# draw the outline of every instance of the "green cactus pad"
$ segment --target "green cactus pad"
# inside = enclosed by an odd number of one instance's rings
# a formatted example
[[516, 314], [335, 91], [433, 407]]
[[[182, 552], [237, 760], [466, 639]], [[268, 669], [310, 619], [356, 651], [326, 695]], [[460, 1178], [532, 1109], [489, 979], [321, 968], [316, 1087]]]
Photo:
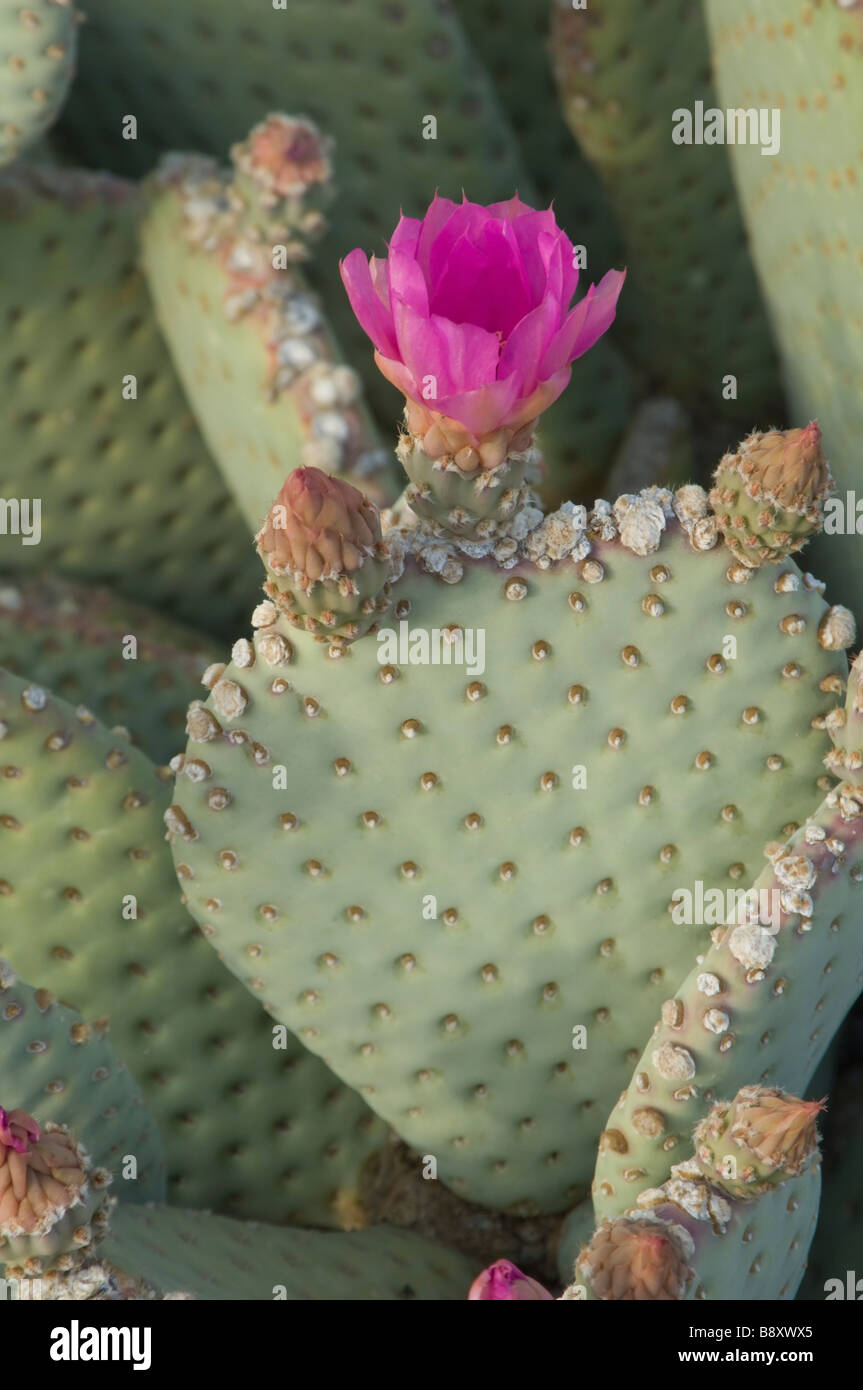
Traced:
[[[555, 0], [553, 28], [553, 57], [566, 117], [586, 157], [598, 171], [624, 234], [630, 279], [621, 302], [621, 344], [627, 343], [647, 371], [688, 403], [708, 407], [714, 415], [751, 424], [755, 417], [776, 415], [782, 407], [777, 363], [735, 196], [728, 154], [723, 147], [672, 143], [673, 113], [701, 99], [707, 109], [717, 104], [710, 80], [708, 40], [700, 6], [689, 0], [659, 0], [648, 7], [640, 0], [592, 0], [587, 9], [574, 9], [569, 0]], [[737, 378], [737, 399], [724, 398], [726, 376]], [[774, 163], [756, 152], [762, 165]]]
[[863, 241], [863, 200], [860, 193], [860, 132], [863, 125], [863, 21], [859, 12], [831, 1], [789, 4], [787, 0], [707, 0], [716, 75], [722, 106], [781, 110], [781, 148], [775, 156], [763, 159], [757, 146], [737, 144], [732, 151], [735, 173], [756, 264], [776, 332], [794, 412], [803, 418], [817, 416], [822, 428], [826, 453], [839, 489], [840, 516], [814, 544], [814, 556], [836, 599], [858, 607], [863, 571], [863, 507], [857, 516], [854, 489], [860, 494], [859, 443], [863, 429], [863, 293], [860, 252]]
[[69, 0], [0, 0], [0, 142], [0, 165], [8, 163], [41, 138], [56, 117], [65, 98], [74, 71], [79, 14]]
[[481, 628], [486, 636], [485, 671], [475, 677], [457, 665], [380, 664], [375, 637], [361, 638], [340, 661], [262, 608], [254, 616], [263, 628], [191, 717], [188, 757], [205, 759], [211, 775], [198, 786], [181, 777], [168, 823], [191, 910], [225, 960], [268, 1009], [360, 1091], [415, 1150], [437, 1156], [440, 1176], [461, 1195], [495, 1207], [558, 1210], [584, 1193], [601, 1122], [637, 1060], [660, 1003], [709, 940], [709, 928], [674, 927], [668, 911], [673, 890], [701, 879], [710, 888], [750, 882], [761, 844], [800, 823], [819, 797], [826, 690], [846, 671], [844, 652], [825, 650], [826, 604], [792, 562], [744, 573], [723, 547], [695, 550], [673, 518], [656, 552], [638, 555], [618, 541], [597, 541], [588, 558], [541, 567], [574, 518], [563, 512], [545, 520], [527, 542], [541, 563], [446, 560], [443, 541], [420, 551], [452, 584], [408, 566], [393, 588], [394, 616], [409, 629]]
[[[381, 7], [377, 0], [356, 0], [339, 8], [336, 36], [331, 9], [315, 0], [292, 0], [280, 11], [263, 2], [240, 13], [234, 0], [185, 0], [181, 15], [172, 0], [149, 0], [145, 9], [108, 0], [89, 0], [78, 78], [65, 117], [64, 132], [81, 160], [128, 175], [147, 172], [160, 154], [182, 147], [223, 158], [226, 150], [269, 112], [285, 106], [312, 119], [335, 140], [337, 200], [327, 213], [333, 229], [308, 271], [337, 337], [360, 370], [376, 413], [389, 427], [401, 412], [400, 398], [372, 367], [366, 340], [353, 317], [335, 263], [357, 246], [381, 255], [401, 213], [422, 216], [434, 193], [488, 203], [509, 198], [517, 188], [526, 203], [537, 202], [512, 132], [489, 79], [472, 52], [454, 14], [431, 0]], [[573, 388], [545, 417], [543, 441], [550, 467], [550, 497], [571, 495], [576, 474], [586, 487], [594, 484], [614, 446], [631, 401], [632, 387], [624, 361], [612, 345], [602, 341], [577, 366]], [[138, 113], [137, 140], [121, 139], [122, 120], [128, 112]], [[609, 269], [596, 252], [587, 283]], [[436, 138], [424, 138], [429, 118], [436, 120]], [[578, 227], [565, 226], [573, 241], [584, 242]], [[108, 69], [117, 76], [111, 85], [103, 79]]]
[[[187, 704], [200, 693], [202, 673], [216, 656], [211, 642], [139, 604], [117, 598], [113, 592], [53, 576], [20, 576], [13, 583], [0, 583], [0, 664], [17, 675], [30, 677], [72, 704], [84, 703], [105, 725], [126, 727], [136, 744], [158, 763], [166, 763], [185, 742], [184, 729]], [[137, 643], [135, 659], [124, 659], [124, 640], [133, 635]]]
[[[41, 500], [41, 540], [35, 545], [9, 525], [0, 539], [0, 570], [17, 573], [58, 569], [73, 577], [106, 581], [130, 597], [168, 607], [182, 620], [213, 626], [212, 594], [224, 595], [223, 628], [229, 613], [245, 612], [256, 588], [256, 564], [247, 528], [206, 452], [155, 324], [142, 277], [136, 267], [136, 199], [133, 187], [111, 177], [66, 170], [15, 168], [0, 179], [0, 229], [6, 265], [15, 267], [0, 289], [0, 314], [6, 326], [2, 350], [3, 498]], [[137, 378], [137, 399], [123, 399], [125, 377]]]
[[143, 260], [157, 314], [181, 378], [208, 443], [251, 528], [258, 529], [287, 474], [296, 466], [313, 465], [347, 477], [383, 504], [395, 497], [397, 482], [393, 458], [381, 448], [364, 405], [358, 376], [343, 364], [320, 309], [298, 269], [273, 270], [273, 248], [240, 230], [224, 230], [205, 243], [205, 209], [216, 223], [231, 176], [213, 162], [170, 156], [151, 185], [142, 232]]
[[[846, 799], [847, 818], [842, 812], [839, 793], [833, 792], [784, 846], [771, 846], [772, 861], [754, 881], [755, 892], [781, 895], [778, 933], [757, 922], [715, 927], [712, 944], [662, 1008], [661, 1019], [636, 1065], [630, 1084], [611, 1113], [600, 1145], [594, 1187], [597, 1216], [616, 1215], [631, 1204], [633, 1190], [663, 1182], [677, 1147], [714, 1102], [755, 1081], [800, 1095], [863, 983], [863, 940], [859, 928], [863, 891], [863, 813]], [[771, 910], [775, 900], [768, 897], [758, 902]]]
[[22, 973], [75, 1004], [90, 1021], [108, 1020], [116, 1053], [133, 1069], [162, 1128], [168, 1163], [169, 1198], [186, 1204], [218, 1206], [243, 1215], [330, 1225], [349, 1220], [359, 1169], [385, 1134], [362, 1103], [292, 1038], [276, 1038], [266, 1017], [205, 944], [179, 899], [162, 823], [168, 789], [144, 755], [90, 717], [13, 675], [0, 678], [3, 766], [0, 836], [7, 848], [0, 894], [0, 951]]
[[353, 1233], [323, 1233], [236, 1222], [206, 1213], [161, 1206], [118, 1209], [104, 1244], [104, 1257], [132, 1276], [142, 1276], [164, 1295], [184, 1294], [206, 1300], [334, 1301], [463, 1300], [477, 1269], [469, 1259], [417, 1235], [384, 1226]]
[[[33, 988], [16, 979], [5, 961], [0, 964], [0, 1102], [5, 1110], [20, 1109], [35, 1117], [41, 1127], [50, 1122], [68, 1126], [83, 1145], [95, 1166], [108, 1168], [114, 1178], [112, 1193], [128, 1202], [144, 1202], [162, 1199], [165, 1183], [165, 1161], [158, 1125], [127, 1065], [118, 1061], [106, 1037], [48, 990]], [[124, 1159], [134, 1158], [135, 1177], [132, 1164], [124, 1176]]]

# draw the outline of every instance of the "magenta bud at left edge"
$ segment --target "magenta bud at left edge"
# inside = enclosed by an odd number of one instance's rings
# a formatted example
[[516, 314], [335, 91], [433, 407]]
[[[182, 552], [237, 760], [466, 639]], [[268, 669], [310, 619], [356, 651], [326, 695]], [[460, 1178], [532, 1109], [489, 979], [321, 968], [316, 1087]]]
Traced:
[[553, 1296], [540, 1283], [523, 1273], [510, 1261], [501, 1259], [484, 1270], [472, 1284], [468, 1294], [468, 1300], [501, 1301], [526, 1301], [547, 1300], [554, 1301]]

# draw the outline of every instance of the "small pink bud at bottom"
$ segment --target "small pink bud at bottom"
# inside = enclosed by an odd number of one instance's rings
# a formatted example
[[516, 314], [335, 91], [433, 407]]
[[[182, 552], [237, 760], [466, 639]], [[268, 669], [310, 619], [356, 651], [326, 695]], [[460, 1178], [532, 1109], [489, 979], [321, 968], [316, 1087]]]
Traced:
[[508, 1260], [501, 1259], [484, 1270], [472, 1284], [468, 1294], [468, 1301], [554, 1301], [553, 1296], [537, 1281], [526, 1275]]

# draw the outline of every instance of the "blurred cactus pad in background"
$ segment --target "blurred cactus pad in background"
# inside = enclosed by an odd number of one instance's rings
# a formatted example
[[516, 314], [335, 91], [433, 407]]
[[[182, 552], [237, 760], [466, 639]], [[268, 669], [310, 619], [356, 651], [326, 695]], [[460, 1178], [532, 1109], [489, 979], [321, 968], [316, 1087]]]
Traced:
[[836, 1298], [863, 1259], [861, 1124], [863, 933], [863, 345], [863, 5], [839, 0], [79, 0], [0, 0], [0, 747], [0, 1272], [8, 1297], [50, 1300], [809, 1301]]

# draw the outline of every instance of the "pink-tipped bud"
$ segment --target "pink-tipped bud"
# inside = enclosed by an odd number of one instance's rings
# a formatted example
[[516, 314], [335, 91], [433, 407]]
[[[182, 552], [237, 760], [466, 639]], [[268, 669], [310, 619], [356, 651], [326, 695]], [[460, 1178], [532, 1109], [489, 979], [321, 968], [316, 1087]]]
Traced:
[[806, 427], [751, 435], [740, 448], [744, 459], [742, 472], [747, 481], [750, 496], [757, 499], [768, 498], [781, 508], [803, 515], [823, 500], [832, 487], [831, 475], [821, 447], [821, 432], [817, 421], [813, 420]]
[[468, 1301], [554, 1301], [553, 1296], [537, 1281], [526, 1275], [508, 1260], [502, 1258], [484, 1270], [473, 1282], [468, 1294]]
[[259, 548], [267, 564], [275, 571], [296, 575], [307, 585], [322, 579], [349, 576], [359, 569], [381, 539], [380, 519], [375, 507], [353, 486], [313, 468], [300, 468], [291, 473], [281, 489], [258, 538]]
[[716, 1102], [694, 1131], [695, 1159], [707, 1179], [729, 1195], [744, 1200], [752, 1200], [769, 1188], [801, 1174], [818, 1153], [817, 1117], [824, 1108], [824, 1101], [803, 1101], [779, 1089], [755, 1085], [742, 1088], [732, 1102]]
[[22, 1110], [7, 1111], [0, 1107], [0, 1147], [4, 1146], [20, 1154], [27, 1154], [31, 1144], [38, 1141], [40, 1137], [40, 1129], [34, 1119]]
[[668, 1223], [643, 1218], [621, 1217], [613, 1221], [605, 1220], [579, 1256], [576, 1265], [576, 1279], [590, 1286], [595, 1298], [606, 1301], [670, 1301], [682, 1299], [693, 1276], [681, 1235]]
[[824, 504], [836, 488], [821, 447], [821, 431], [814, 419], [806, 427], [784, 431], [752, 432], [734, 452], [724, 455], [714, 474], [714, 485], [708, 497], [726, 545], [739, 560], [751, 567], [780, 560], [802, 548], [808, 538], [823, 526]]
[[86, 1181], [85, 1156], [65, 1127], [48, 1123], [41, 1131], [33, 1118], [21, 1110], [4, 1114], [0, 1147], [0, 1235], [6, 1237], [50, 1230], [62, 1214], [80, 1201], [80, 1191]]
[[780, 1168], [789, 1176], [799, 1173], [816, 1152], [818, 1145], [817, 1117], [825, 1108], [825, 1101], [803, 1101], [778, 1089], [752, 1086], [739, 1091], [733, 1106], [734, 1116], [730, 1131], [730, 1139], [745, 1148], [766, 1167], [772, 1170]]
[[328, 183], [331, 173], [328, 142], [314, 124], [306, 119], [290, 117], [282, 114], [271, 114], [251, 131], [249, 137], [232, 151], [237, 166], [257, 180], [265, 191], [279, 197], [300, 197], [314, 186]]

